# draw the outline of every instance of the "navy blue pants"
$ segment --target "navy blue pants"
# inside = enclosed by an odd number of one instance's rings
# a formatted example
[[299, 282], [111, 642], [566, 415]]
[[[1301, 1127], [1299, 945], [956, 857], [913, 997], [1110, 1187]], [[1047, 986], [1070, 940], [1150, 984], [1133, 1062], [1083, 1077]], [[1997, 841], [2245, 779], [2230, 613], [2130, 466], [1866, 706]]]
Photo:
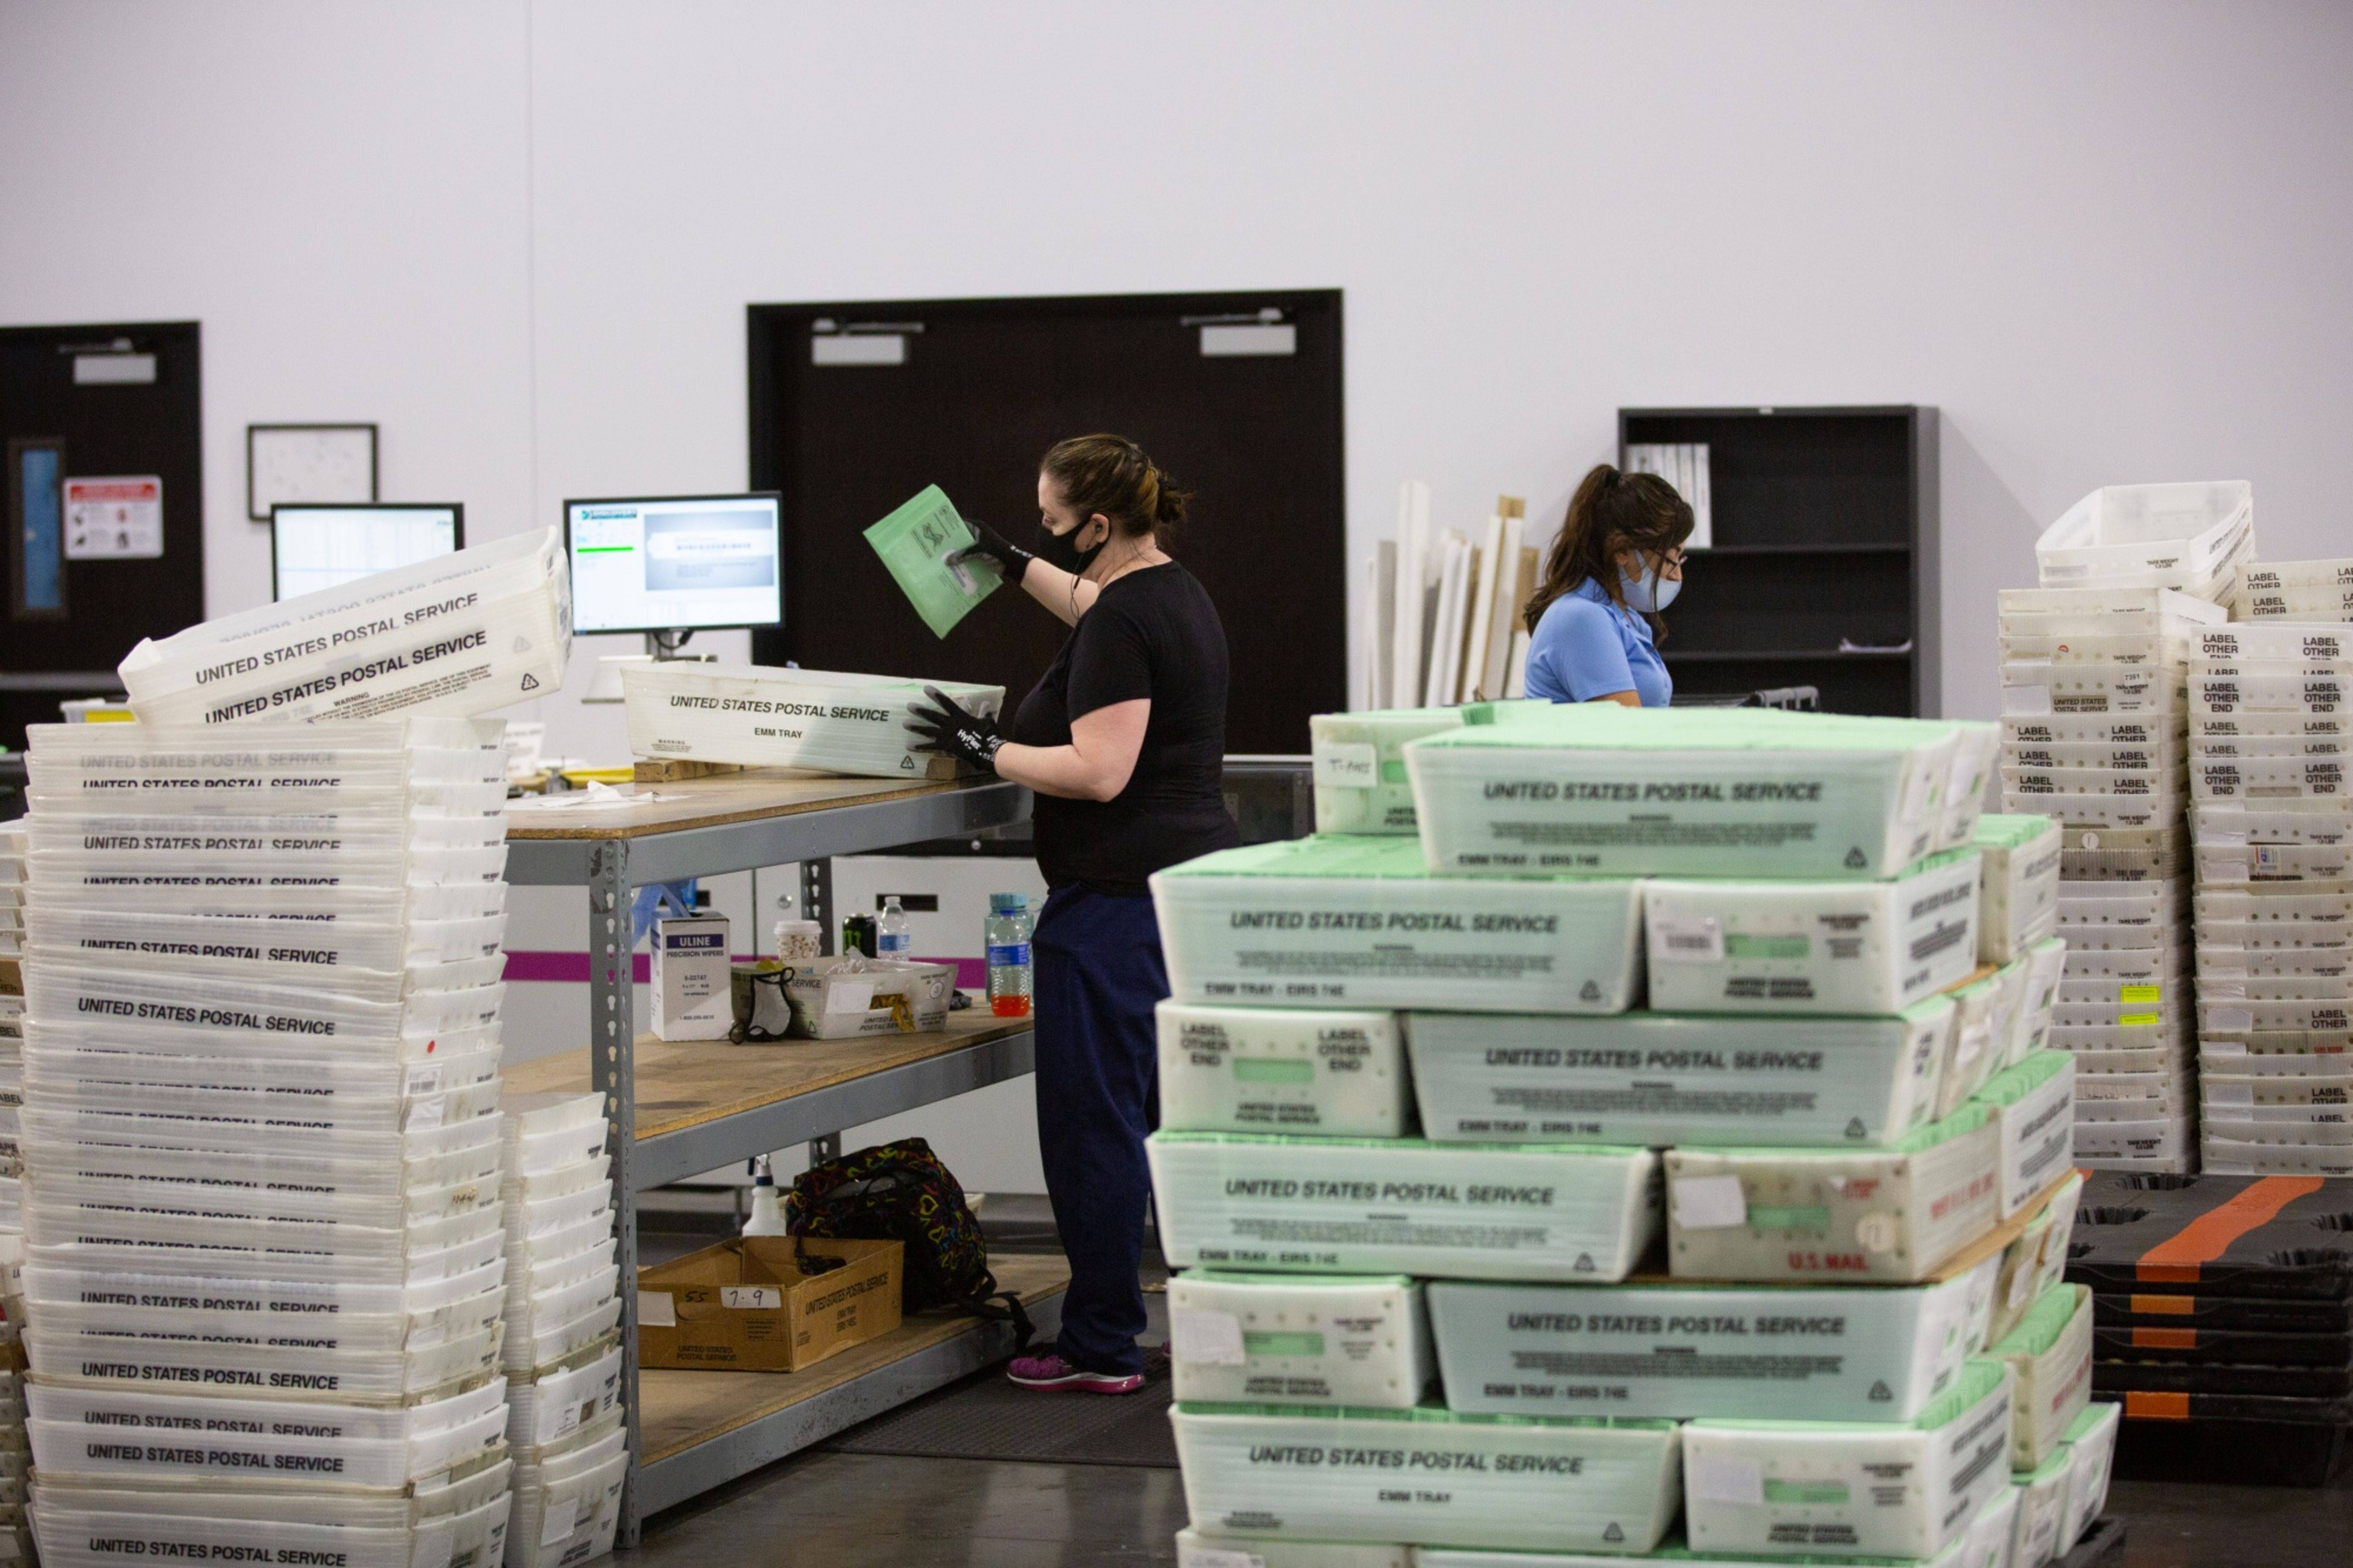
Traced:
[[1070, 885], [1051, 889], [1034, 932], [1036, 1097], [1044, 1176], [1071, 1275], [1056, 1351], [1076, 1368], [1120, 1376], [1142, 1372], [1145, 1359], [1135, 1339], [1146, 1323], [1138, 1274], [1150, 1183], [1143, 1141], [1157, 1121], [1155, 1005], [1169, 994], [1154, 909], [1149, 896], [1114, 896]]

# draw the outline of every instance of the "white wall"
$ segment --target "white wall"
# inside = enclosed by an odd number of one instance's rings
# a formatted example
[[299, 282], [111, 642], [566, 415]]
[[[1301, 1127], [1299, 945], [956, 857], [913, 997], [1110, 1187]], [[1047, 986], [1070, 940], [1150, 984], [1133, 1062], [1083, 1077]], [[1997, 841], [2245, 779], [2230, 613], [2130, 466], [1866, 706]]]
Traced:
[[[2097, 483], [2173, 478], [2253, 478], [2265, 555], [2353, 552], [2339, 473], [2353, 379], [2353, 7], [2308, 5], [1565, 3], [884, 5], [489, 1], [319, 5], [298, 0], [0, 0], [0, 322], [194, 317], [205, 322], [208, 604], [224, 612], [266, 593], [266, 542], [242, 516], [242, 428], [250, 420], [380, 420], [388, 497], [465, 500], [477, 538], [554, 520], [565, 494], [733, 486], [745, 477], [744, 304], [812, 299], [1334, 286], [1346, 289], [1352, 559], [1388, 528], [1398, 479], [1430, 479], [1441, 521], [1469, 522], [1504, 489], [1553, 518], [1582, 468], [1609, 452], [1618, 405], [1918, 401], [1944, 407], [1947, 710], [1991, 711], [1992, 588], [2031, 580], [2033, 530]], [[570, 748], [616, 749], [618, 715], [554, 701]]]

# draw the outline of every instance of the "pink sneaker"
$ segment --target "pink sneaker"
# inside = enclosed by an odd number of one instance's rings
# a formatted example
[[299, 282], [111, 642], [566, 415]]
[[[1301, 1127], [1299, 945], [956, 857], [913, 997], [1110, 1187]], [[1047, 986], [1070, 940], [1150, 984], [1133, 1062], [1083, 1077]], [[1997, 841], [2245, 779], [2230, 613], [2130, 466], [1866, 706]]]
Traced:
[[1116, 1395], [1134, 1394], [1144, 1386], [1146, 1379], [1141, 1374], [1121, 1375], [1090, 1372], [1075, 1367], [1053, 1352], [1015, 1358], [1008, 1366], [1008, 1380], [1020, 1386], [1041, 1390], [1061, 1390]]

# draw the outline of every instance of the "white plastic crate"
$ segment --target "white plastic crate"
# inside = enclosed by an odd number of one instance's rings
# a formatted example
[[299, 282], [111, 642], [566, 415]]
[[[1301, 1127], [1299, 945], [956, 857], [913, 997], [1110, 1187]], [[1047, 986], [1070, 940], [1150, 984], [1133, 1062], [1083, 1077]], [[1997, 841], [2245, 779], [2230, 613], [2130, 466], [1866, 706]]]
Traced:
[[1954, 1382], [1964, 1361], [1983, 1348], [1999, 1260], [1989, 1258], [1944, 1282], [1911, 1287], [1816, 1285], [1796, 1297], [1784, 1286], [1633, 1283], [1619, 1286], [1432, 1282], [1428, 1289], [1450, 1409], [1502, 1415], [1599, 1415], [1907, 1421]]
[[1772, 1014], [1893, 1015], [1959, 981], [1977, 966], [1979, 856], [1975, 848], [1934, 856], [1891, 879], [1873, 882], [1734, 881], [1659, 879], [1646, 885], [1644, 906], [1651, 1005], [1660, 1011]]
[[2192, 671], [2188, 682], [2189, 712], [2203, 715], [2253, 713], [2334, 715], [2347, 711], [2348, 688], [2353, 688], [2353, 661], [2300, 662], [2276, 660], [2243, 662], [2216, 672]]
[[2000, 712], [2005, 721], [2052, 716], [2177, 716], [2186, 710], [2186, 693], [2182, 675], [2177, 666], [2085, 662], [2010, 661], [2001, 667]]
[[2304, 588], [2251, 591], [2237, 595], [2232, 602], [2233, 613], [2245, 622], [2257, 623], [2272, 619], [2299, 623], [2353, 620], [2353, 589], [2339, 587], [2311, 587]]
[[2178, 820], [2186, 802], [2186, 795], [2177, 790], [2149, 795], [2031, 793], [2004, 790], [2002, 809], [2008, 814], [2039, 813], [2052, 816], [2067, 826], [2132, 829], [2166, 826]]
[[283, 720], [363, 719], [406, 711], [462, 716], [501, 707], [560, 687], [570, 653], [569, 582], [557, 530], [549, 527], [204, 623], [163, 640], [142, 640], [118, 667], [134, 709], [145, 723], [222, 723], [257, 718]]
[[1414, 1013], [1407, 1020], [1421, 1124], [1428, 1138], [1442, 1142], [1584, 1142], [1662, 1146], [1696, 1142], [1786, 1145], [1882, 1143], [1904, 1136], [1932, 1117], [1958, 1009], [1947, 999], [1933, 996], [1897, 1017], [1822, 1018], [1630, 1013], [1605, 1020]]
[[1997, 1223], [1999, 1130], [1986, 1108], [1972, 1103], [1885, 1151], [1674, 1149], [1666, 1152], [1671, 1271], [1677, 1279], [1778, 1280], [1834, 1278], [1907, 1283], [1924, 1277]]
[[2239, 481], [2108, 486], [2089, 493], [2044, 530], [2035, 545], [2042, 587], [2159, 587], [2187, 590], [2227, 581], [2252, 558], [2254, 546], [2252, 484]]
[[2179, 741], [2182, 730], [2177, 716], [2169, 713], [2053, 713], [2006, 715], [2000, 722], [2004, 752], [2064, 745], [2145, 751]]
[[2190, 771], [2190, 784], [2199, 799], [2240, 799], [2271, 801], [2284, 798], [2345, 799], [2353, 779], [2353, 763], [2339, 756], [2200, 760]]
[[1672, 1422], [1503, 1420], [1436, 1410], [1318, 1412], [1266, 1405], [1178, 1405], [1172, 1415], [1189, 1514], [1197, 1527], [1324, 1540], [1451, 1544], [1528, 1551], [1585, 1548], [1647, 1552], [1662, 1539], [1679, 1504], [1678, 1429]]
[[1366, 1137], [1399, 1136], [1406, 1131], [1410, 1096], [1403, 1042], [1396, 1014], [1381, 1010], [1331, 1010], [1202, 1006], [1164, 999], [1156, 1008], [1161, 1124], [1177, 1130], [1285, 1132]]
[[1998, 1362], [1969, 1362], [1956, 1385], [1909, 1423], [1698, 1420], [1683, 1431], [1687, 1535], [1694, 1551], [1704, 1553], [1806, 1553], [1822, 1549], [1918, 1562], [1937, 1557], [2006, 1484], [2011, 1393], [2010, 1369]]
[[2353, 881], [2353, 843], [2328, 845], [2246, 845], [2201, 847], [2195, 852], [2199, 881], [2209, 884], [2228, 884], [2257, 882]]
[[1219, 1401], [1344, 1407], [1407, 1409], [1419, 1404], [1436, 1372], [1422, 1285], [1404, 1276], [1366, 1277], [1231, 1274], [1192, 1269], [1169, 1280], [1170, 1345], [1175, 1396], [1181, 1402]]
[[1532, 1144], [1472, 1147], [1399, 1141], [1276, 1138], [1163, 1131], [1146, 1141], [1165, 1248], [1173, 1266], [1285, 1271], [1389, 1273], [1487, 1279], [1577, 1278], [1599, 1281], [1623, 1278], [1645, 1250], [1660, 1222], [1656, 1157], [1647, 1149]]
[[2125, 1121], [2077, 1122], [2074, 1155], [2078, 1163], [2126, 1159], [2175, 1162], [2195, 1152], [2197, 1145], [2195, 1120], [2186, 1115], [2171, 1119]]

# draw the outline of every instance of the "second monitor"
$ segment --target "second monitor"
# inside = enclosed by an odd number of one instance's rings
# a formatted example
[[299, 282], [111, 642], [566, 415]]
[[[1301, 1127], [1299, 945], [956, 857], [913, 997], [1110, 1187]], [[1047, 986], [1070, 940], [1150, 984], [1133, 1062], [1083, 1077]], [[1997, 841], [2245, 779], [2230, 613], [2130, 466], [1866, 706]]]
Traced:
[[273, 599], [281, 601], [457, 551], [464, 546], [462, 505], [456, 503], [281, 503], [271, 507]]
[[782, 574], [778, 494], [768, 492], [733, 495], [568, 500], [565, 504], [567, 546], [571, 569], [574, 630], [583, 634], [667, 631], [776, 626], [782, 619]]

